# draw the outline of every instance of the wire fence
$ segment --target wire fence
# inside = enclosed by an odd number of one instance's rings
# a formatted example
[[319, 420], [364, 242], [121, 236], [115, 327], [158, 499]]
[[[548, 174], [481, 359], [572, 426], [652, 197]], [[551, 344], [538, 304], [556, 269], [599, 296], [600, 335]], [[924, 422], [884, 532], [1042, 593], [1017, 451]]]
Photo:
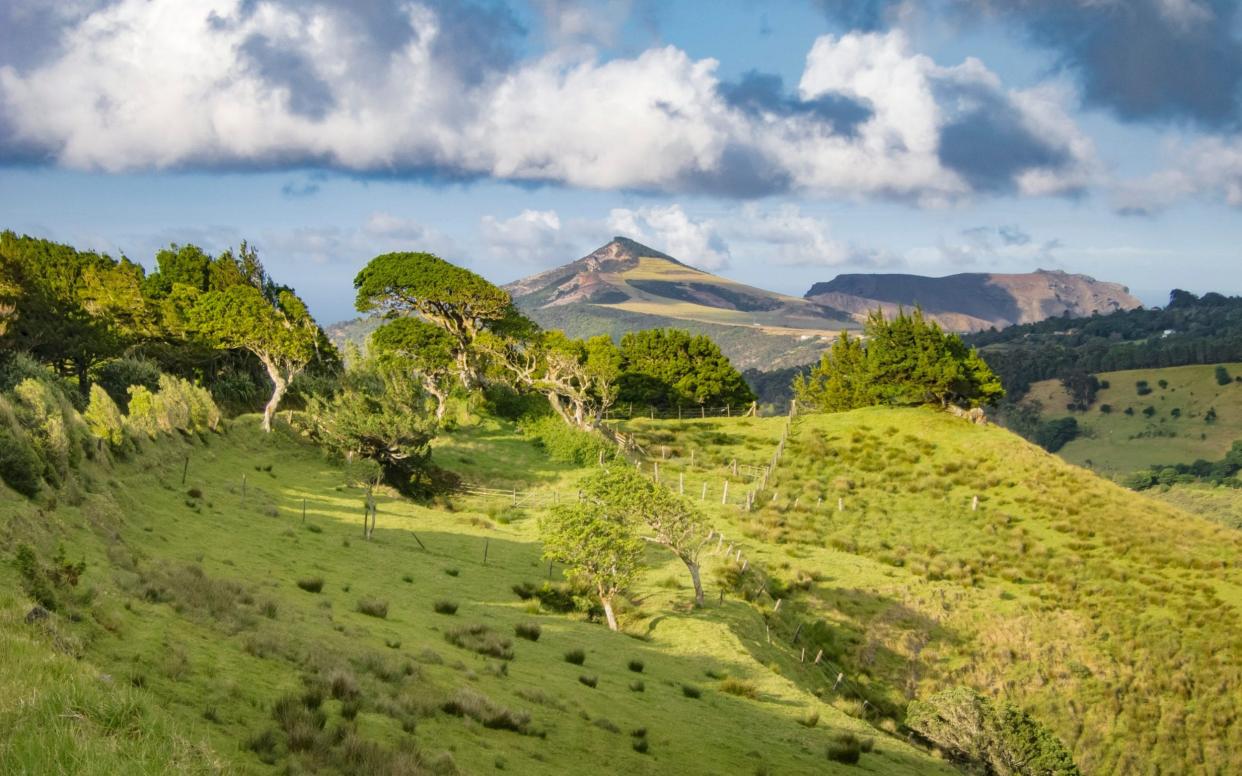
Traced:
[[721, 406], [691, 405], [682, 405], [662, 407], [628, 404], [615, 406], [604, 412], [604, 420], [628, 420], [645, 418], [653, 420], [686, 420], [756, 416], [758, 412], [758, 402], [737, 404], [729, 404]]

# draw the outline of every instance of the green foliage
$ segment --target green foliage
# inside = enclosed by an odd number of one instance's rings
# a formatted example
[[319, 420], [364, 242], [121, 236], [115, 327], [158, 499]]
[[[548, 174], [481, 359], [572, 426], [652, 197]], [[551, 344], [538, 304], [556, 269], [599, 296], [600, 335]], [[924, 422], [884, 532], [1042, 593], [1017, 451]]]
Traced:
[[612, 446], [602, 437], [570, 426], [554, 416], [545, 416], [524, 420], [521, 424], [522, 433], [540, 446], [553, 461], [587, 466], [597, 464], [601, 452], [607, 458], [615, 452]]
[[910, 314], [900, 312], [890, 321], [879, 311], [870, 314], [865, 329], [866, 345], [844, 333], [809, 374], [795, 378], [794, 393], [800, 404], [810, 409], [835, 412], [873, 405], [906, 406], [931, 405], [974, 407], [993, 404], [1005, 395], [999, 380], [976, 351], [967, 348], [958, 335], [945, 334], [935, 322], [925, 320], [920, 309]]
[[105, 362], [95, 372], [95, 382], [107, 393], [123, 412], [127, 411], [129, 398], [128, 387], [135, 385], [141, 385], [153, 392], [158, 390], [161, 373], [157, 363], [149, 359], [132, 357], [123, 357]]
[[87, 439], [87, 431], [80, 417], [58, 386], [49, 380], [28, 378], [17, 385], [13, 392], [13, 410], [18, 422], [26, 431], [34, 449], [43, 465], [42, 477], [54, 486], [58, 486], [69, 476], [72, 469], [81, 459], [83, 446]]
[[1068, 751], [1056, 736], [1020, 709], [1009, 704], [995, 705], [985, 697], [967, 688], [960, 687], [940, 692], [923, 701], [912, 701], [907, 712], [906, 725], [960, 760], [1002, 776], [1022, 774], [1046, 774], [1050, 776], [1073, 776], [1080, 773]]
[[1227, 369], [1224, 365], [1217, 365], [1214, 371], [1214, 376], [1218, 385], [1223, 386], [1230, 384], [1232, 379]]
[[28, 497], [36, 496], [42, 486], [42, 463], [24, 433], [4, 423], [0, 423], [0, 478], [13, 490]]
[[1072, 417], [1065, 417], [1041, 422], [1035, 432], [1032, 441], [1050, 452], [1056, 452], [1078, 436], [1080, 431], [1078, 421]]
[[89, 403], [83, 417], [92, 436], [105, 442], [115, 449], [122, 447], [125, 441], [124, 417], [117, 405], [106, 391], [99, 384], [91, 386]]
[[846, 732], [833, 734], [826, 748], [826, 756], [830, 760], [844, 764], [853, 765], [859, 762], [863, 748], [862, 741], [853, 733]]
[[650, 329], [625, 333], [620, 340], [621, 370], [618, 401], [651, 406], [747, 404], [755, 400], [754, 394], [739, 373], [710, 338], [676, 329]]
[[157, 418], [156, 405], [156, 395], [146, 387], [141, 385], [129, 386], [129, 411], [126, 417], [126, 427], [136, 434], [150, 439], [155, 437], [160, 431], [160, 425]]
[[455, 646], [488, 656], [503, 660], [512, 660], [515, 655], [512, 646], [512, 641], [502, 637], [488, 626], [481, 624], [473, 624], [454, 628], [445, 632], [445, 640]]
[[545, 557], [565, 565], [569, 578], [593, 589], [601, 601], [611, 630], [619, 629], [612, 607], [612, 599], [635, 580], [642, 560], [643, 542], [628, 523], [599, 503], [587, 501], [555, 507], [539, 522]]
[[1230, 450], [1218, 461], [1199, 459], [1189, 464], [1158, 464], [1130, 475], [1125, 481], [1126, 486], [1138, 490], [1145, 490], [1153, 487], [1200, 482], [1212, 485], [1238, 488], [1242, 486], [1242, 482], [1237, 477], [1238, 472], [1242, 470], [1242, 439], [1234, 442]]

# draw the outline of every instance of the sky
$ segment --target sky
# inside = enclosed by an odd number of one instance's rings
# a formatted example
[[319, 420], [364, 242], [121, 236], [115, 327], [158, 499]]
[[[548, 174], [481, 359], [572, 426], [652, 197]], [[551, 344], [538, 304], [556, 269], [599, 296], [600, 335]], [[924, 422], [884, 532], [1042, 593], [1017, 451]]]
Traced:
[[1149, 305], [1163, 304], [1171, 288], [1242, 294], [1242, 16], [1238, 0], [621, 0], [58, 0], [0, 0], [0, 227], [152, 263], [161, 246], [194, 243], [215, 253], [248, 239], [278, 281], [294, 286], [324, 323], [353, 317], [352, 278], [371, 257], [394, 250], [430, 251], [502, 283], [579, 258], [617, 235], [629, 236], [699, 268], [799, 297], [814, 283], [848, 272], [958, 273], [1059, 269], [1122, 283]]

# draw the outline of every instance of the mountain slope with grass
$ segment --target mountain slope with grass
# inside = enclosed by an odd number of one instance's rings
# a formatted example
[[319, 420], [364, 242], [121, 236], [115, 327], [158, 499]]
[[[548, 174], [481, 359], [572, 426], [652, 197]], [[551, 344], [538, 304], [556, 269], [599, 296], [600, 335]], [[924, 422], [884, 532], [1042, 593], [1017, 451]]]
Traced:
[[[1235, 440], [1242, 439], [1242, 383], [1235, 380], [1217, 381], [1218, 365], [1199, 365], [1097, 373], [1101, 386], [1087, 410], [1067, 409], [1072, 400], [1059, 380], [1035, 382], [1023, 402], [1037, 404], [1045, 418], [1075, 417], [1082, 433], [1059, 450], [1058, 455], [1075, 464], [1086, 465], [1110, 475], [1126, 474], [1157, 464], [1190, 463], [1197, 459], [1217, 460], [1227, 452]], [[1229, 377], [1242, 374], [1242, 363], [1221, 364]]]
[[[269, 773], [290, 769], [373, 773], [563, 773], [569, 770], [636, 773], [811, 772], [938, 773], [949, 769], [926, 753], [833, 706], [794, 664], [755, 634], [761, 615], [732, 595], [695, 612], [673, 559], [652, 549], [644, 577], [622, 609], [627, 636], [562, 611], [574, 607], [557, 568], [548, 569], [535, 538], [537, 510], [513, 507], [509, 499], [455, 496], [427, 506], [381, 496], [374, 540], [362, 539], [363, 491], [344, 485], [345, 474], [281, 425], [271, 437], [258, 433], [256, 417], [245, 416], [218, 435], [160, 437], [125, 458], [100, 457], [84, 466], [73, 489], [30, 502], [6, 490], [1, 511], [6, 555], [25, 544], [36, 558], [21, 573], [8, 561], [0, 572], [5, 665], [38, 665], [38, 670], [7, 675], [0, 705], [0, 759], [6, 772], [44, 772], [52, 759], [91, 758], [98, 772], [163, 773], [172, 761], [188, 772]], [[439, 439], [435, 459], [468, 482], [568, 499], [586, 469], [554, 462], [510, 425], [487, 421]], [[830, 761], [824, 751], [839, 738], [869, 747], [857, 767]], [[56, 718], [56, 737], [49, 738], [42, 709], [76, 709]], [[766, 443], [780, 421], [754, 421]], [[75, 586], [57, 570], [84, 563]], [[46, 615], [32, 600], [32, 589], [48, 595]]]
[[843, 329], [857, 328], [852, 319], [836, 310], [802, 299], [756, 288], [691, 267], [664, 253], [620, 236], [578, 261], [505, 285], [517, 305], [544, 327], [564, 329], [571, 337], [671, 326], [717, 336], [721, 347], [740, 368], [807, 363]]

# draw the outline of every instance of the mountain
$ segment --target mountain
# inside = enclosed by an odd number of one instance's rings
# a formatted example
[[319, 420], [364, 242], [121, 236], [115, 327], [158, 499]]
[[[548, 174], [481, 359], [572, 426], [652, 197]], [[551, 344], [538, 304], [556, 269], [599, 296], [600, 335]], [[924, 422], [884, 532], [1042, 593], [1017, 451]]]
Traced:
[[505, 285], [519, 307], [543, 326], [559, 328], [576, 337], [605, 333], [617, 336], [629, 330], [676, 326], [714, 337], [738, 367], [777, 366], [810, 362], [842, 328], [857, 328], [849, 316], [819, 303], [756, 288], [691, 267], [666, 254], [621, 236], [572, 263]]
[[955, 331], [975, 331], [1033, 322], [1059, 316], [1086, 317], [1097, 311], [1102, 314], [1141, 307], [1141, 303], [1121, 284], [1098, 281], [1088, 276], [1049, 270], [1038, 270], [1032, 273], [1014, 274], [964, 273], [939, 278], [904, 274], [844, 274], [824, 283], [816, 283], [804, 296], [807, 300], [848, 313], [859, 319], [879, 307], [890, 313], [900, 307], [920, 306], [926, 314], [947, 329]]

